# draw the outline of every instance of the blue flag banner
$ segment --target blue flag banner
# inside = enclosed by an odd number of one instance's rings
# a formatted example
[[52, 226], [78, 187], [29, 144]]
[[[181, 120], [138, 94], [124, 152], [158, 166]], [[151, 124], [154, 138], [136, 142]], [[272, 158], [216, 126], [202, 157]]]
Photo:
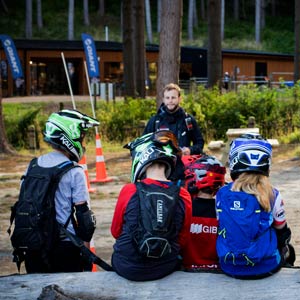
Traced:
[[100, 76], [99, 72], [98, 59], [94, 41], [92, 37], [90, 35], [83, 33], [82, 34], [82, 39], [85, 53], [87, 64], [88, 73], [90, 78], [97, 77], [99, 77]]
[[13, 79], [23, 78], [23, 73], [22, 68], [18, 54], [13, 41], [9, 36], [0, 34], [0, 37], [6, 56], [12, 72]]

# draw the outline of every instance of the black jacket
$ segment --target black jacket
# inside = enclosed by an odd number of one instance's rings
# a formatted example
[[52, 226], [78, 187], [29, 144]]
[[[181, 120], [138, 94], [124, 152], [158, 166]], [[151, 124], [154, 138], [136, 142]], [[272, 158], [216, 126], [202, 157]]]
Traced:
[[143, 134], [154, 132], [160, 129], [168, 129], [172, 131], [176, 136], [180, 147], [189, 147], [192, 155], [195, 154], [201, 154], [203, 150], [204, 142], [203, 136], [197, 123], [194, 117], [186, 113], [183, 108], [180, 107], [175, 113], [170, 113], [163, 104], [162, 104], [155, 116], [151, 117], [144, 130]]

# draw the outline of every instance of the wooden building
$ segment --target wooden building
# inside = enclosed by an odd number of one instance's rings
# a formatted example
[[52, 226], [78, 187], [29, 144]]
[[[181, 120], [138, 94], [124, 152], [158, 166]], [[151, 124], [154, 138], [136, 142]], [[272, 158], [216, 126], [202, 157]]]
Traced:
[[[74, 95], [88, 95], [88, 89], [84, 65], [85, 57], [82, 41], [28, 40], [14, 40], [22, 65], [25, 79], [21, 85], [14, 82], [9, 69], [3, 48], [0, 46], [0, 66], [2, 85], [2, 97], [8, 97], [19, 95], [31, 95], [66, 94], [70, 93], [62, 58], [62, 52], [66, 61]], [[286, 80], [292, 80], [293, 64], [293, 56], [289, 55], [249, 51], [223, 50], [223, 70], [228, 72], [233, 80], [240, 81], [255, 80], [271, 76], [273, 81], [282, 78]], [[122, 95], [123, 72], [123, 65], [122, 44], [117, 42], [108, 42], [96, 41], [95, 43], [99, 59], [100, 75], [100, 82], [115, 83], [115, 90], [117, 95]], [[195, 47], [181, 47], [181, 54], [180, 80], [188, 81], [192, 78], [201, 78], [205, 81], [207, 77], [207, 49]], [[155, 84], [157, 73], [157, 64], [159, 47], [155, 45], [146, 45], [147, 79], [149, 94], [155, 94]]]

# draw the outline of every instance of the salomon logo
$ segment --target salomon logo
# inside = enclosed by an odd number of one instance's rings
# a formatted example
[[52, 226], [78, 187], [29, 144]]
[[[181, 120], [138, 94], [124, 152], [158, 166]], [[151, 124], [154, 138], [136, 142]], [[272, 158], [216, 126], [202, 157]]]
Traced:
[[190, 228], [190, 232], [193, 233], [198, 234], [203, 232], [204, 233], [217, 234], [217, 226], [209, 226], [201, 224], [196, 224], [192, 223]]
[[230, 207], [230, 210], [241, 211], [245, 210], [243, 209], [245, 208], [241, 207], [241, 205], [240, 201], [234, 201], [233, 203], [233, 207]]

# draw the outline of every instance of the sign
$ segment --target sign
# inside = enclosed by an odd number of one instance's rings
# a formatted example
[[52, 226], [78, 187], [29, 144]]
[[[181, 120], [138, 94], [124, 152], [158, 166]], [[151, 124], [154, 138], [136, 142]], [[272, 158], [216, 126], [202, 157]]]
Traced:
[[87, 64], [88, 73], [90, 78], [99, 78], [100, 74], [99, 73], [98, 59], [94, 41], [92, 37], [90, 35], [83, 33], [82, 34], [82, 39], [85, 53]]
[[23, 77], [23, 73], [19, 57], [13, 41], [9, 36], [5, 35], [0, 35], [0, 38], [6, 55], [9, 65], [11, 69], [13, 78], [16, 79], [21, 78]]

